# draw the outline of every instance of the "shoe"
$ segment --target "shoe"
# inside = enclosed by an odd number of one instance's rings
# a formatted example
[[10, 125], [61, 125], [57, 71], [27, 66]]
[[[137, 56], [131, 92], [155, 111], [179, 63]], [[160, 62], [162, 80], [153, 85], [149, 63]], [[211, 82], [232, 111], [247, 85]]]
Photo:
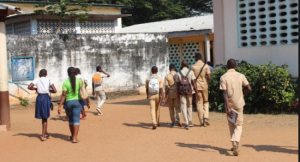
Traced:
[[239, 150], [234, 149], [233, 152], [234, 157], [235, 156], [239, 156]]
[[234, 148], [231, 148], [230, 151], [234, 151]]
[[85, 117], [81, 117], [83, 118], [80, 118], [80, 120], [85, 120]]
[[208, 119], [204, 119], [204, 125], [205, 127], [210, 125], [209, 120]]
[[48, 139], [46, 137], [42, 137], [41, 135], [41, 141], [46, 141]]
[[189, 126], [188, 125], [184, 127], [186, 128], [184, 129], [189, 130]]
[[100, 109], [98, 108], [95, 109], [99, 112], [97, 113], [101, 115], [102, 113]]
[[172, 127], [176, 127], [178, 125], [176, 123], [172, 123], [171, 126]]
[[50, 137], [51, 136], [47, 133], [45, 136], [45, 138], [49, 139]]
[[157, 126], [157, 124], [153, 124], [153, 125], [152, 129], [155, 130]]
[[201, 124], [200, 127], [205, 127], [204, 124]]
[[194, 126], [192, 122], [189, 122], [189, 125], [187, 126], [192, 127]]
[[177, 126], [182, 127], [182, 125], [178, 119], [175, 120], [175, 121], [177, 125]]

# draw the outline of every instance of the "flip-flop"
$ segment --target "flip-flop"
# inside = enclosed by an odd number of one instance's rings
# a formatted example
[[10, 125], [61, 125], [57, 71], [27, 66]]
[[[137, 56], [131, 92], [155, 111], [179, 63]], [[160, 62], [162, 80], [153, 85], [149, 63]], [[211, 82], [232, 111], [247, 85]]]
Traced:
[[50, 137], [49, 133], [47, 133], [45, 137], [45, 138], [49, 139]]
[[48, 139], [46, 137], [42, 137], [41, 135], [41, 141], [46, 141]]

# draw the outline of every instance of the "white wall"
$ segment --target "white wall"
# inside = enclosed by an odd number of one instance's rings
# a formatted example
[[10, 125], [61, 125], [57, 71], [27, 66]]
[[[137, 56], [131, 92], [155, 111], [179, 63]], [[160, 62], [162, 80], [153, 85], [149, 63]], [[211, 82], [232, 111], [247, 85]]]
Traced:
[[[298, 77], [298, 44], [292, 45], [267, 46], [261, 47], [238, 47], [238, 40], [236, 8], [236, 0], [223, 0], [223, 12], [224, 10], [223, 16], [220, 12], [215, 12], [214, 18], [219, 20], [222, 15], [224, 18], [224, 32], [216, 27], [223, 26], [222, 21], [214, 21], [215, 31], [215, 40], [222, 40], [222, 34], [224, 34], [224, 54], [217, 48], [222, 48], [222, 46], [218, 46], [217, 41], [215, 46], [216, 50], [216, 57], [225, 57], [224, 65], [228, 59], [233, 58], [239, 60], [244, 60], [254, 65], [259, 64], [265, 64], [270, 61], [278, 65], [288, 64], [289, 65], [288, 69], [290, 73], [291, 73], [293, 77]], [[219, 0], [214, 0], [214, 4], [221, 5]]]

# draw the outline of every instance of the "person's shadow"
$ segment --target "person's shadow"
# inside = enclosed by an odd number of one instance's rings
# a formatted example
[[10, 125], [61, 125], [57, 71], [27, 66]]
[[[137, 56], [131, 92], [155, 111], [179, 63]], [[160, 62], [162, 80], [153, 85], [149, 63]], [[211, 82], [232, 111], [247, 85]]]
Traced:
[[[267, 145], [252, 145], [246, 144], [242, 146], [246, 147], [250, 147], [254, 149], [259, 152], [260, 151], [267, 151], [281, 153], [294, 154], [298, 154], [298, 150], [297, 150], [298, 148], [290, 146], [283, 146]], [[295, 149], [289, 149], [291, 148], [297, 148]]]
[[[152, 129], [153, 124], [149, 123], [144, 123], [140, 122], [136, 124], [124, 123], [122, 124], [129, 127], [139, 127], [145, 129]], [[162, 127], [170, 127], [168, 123], [160, 123], [160, 126], [157, 128]]]
[[217, 151], [222, 155], [231, 156], [228, 152], [229, 150], [230, 152], [230, 150], [214, 146], [201, 144], [193, 144], [179, 143], [175, 143], [176, 145], [180, 147], [189, 148], [201, 151], [209, 151], [206, 149], [212, 149]]
[[[66, 141], [70, 141], [69, 138], [70, 136], [65, 135], [56, 133], [49, 133], [50, 137], [49, 136], [50, 140], [52, 138], [58, 138]], [[30, 138], [39, 138], [37, 139], [41, 140], [41, 134], [33, 133], [19, 133], [12, 136], [26, 136]]]

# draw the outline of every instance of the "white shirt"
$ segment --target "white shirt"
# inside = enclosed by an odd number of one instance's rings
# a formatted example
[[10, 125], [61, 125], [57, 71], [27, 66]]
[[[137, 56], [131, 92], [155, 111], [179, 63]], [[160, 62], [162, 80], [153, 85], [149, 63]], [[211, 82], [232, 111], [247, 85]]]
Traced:
[[49, 93], [50, 86], [52, 85], [51, 81], [45, 77], [43, 77], [35, 79], [32, 83], [37, 87], [37, 90], [39, 94], [45, 94]]
[[87, 81], [81, 74], [77, 74], [76, 77], [76, 78], [80, 78], [81, 79], [85, 82], [87, 82]]

